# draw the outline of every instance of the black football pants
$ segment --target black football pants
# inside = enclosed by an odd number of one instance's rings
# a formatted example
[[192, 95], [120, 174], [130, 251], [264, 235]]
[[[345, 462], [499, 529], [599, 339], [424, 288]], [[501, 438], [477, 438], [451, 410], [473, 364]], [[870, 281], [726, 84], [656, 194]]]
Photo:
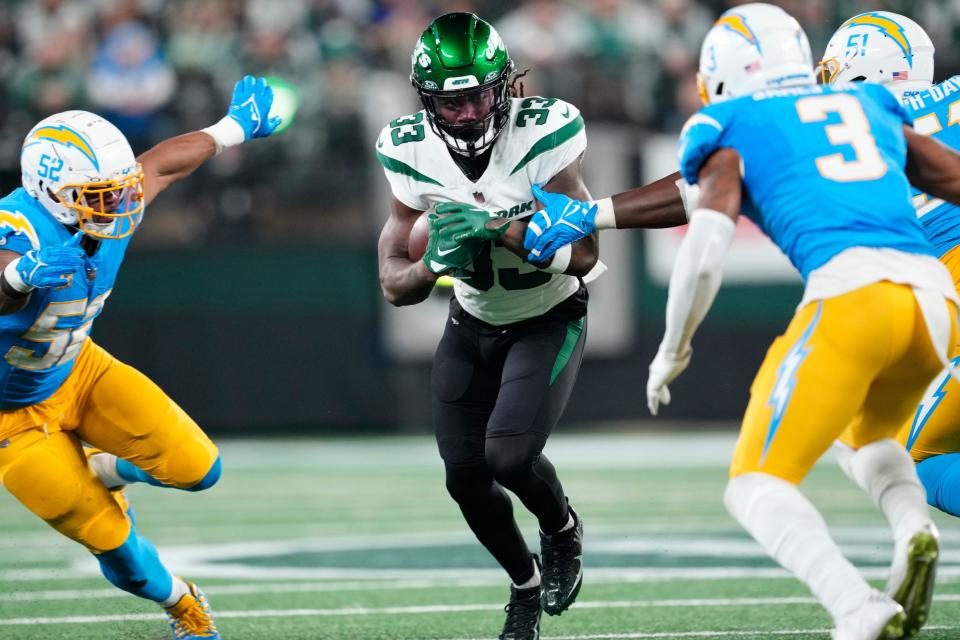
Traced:
[[541, 531], [553, 534], [566, 524], [569, 514], [565, 494], [553, 466], [542, 453], [546, 440], [562, 414], [579, 371], [586, 333], [585, 290], [541, 316], [509, 325], [495, 326], [479, 321], [452, 302], [450, 315], [435, 357], [431, 379], [433, 422], [441, 456], [445, 464], [447, 489], [460, 508], [470, 528], [517, 585], [531, 579], [533, 568], [530, 552], [513, 516], [511, 500], [503, 489], [511, 490], [538, 519]]

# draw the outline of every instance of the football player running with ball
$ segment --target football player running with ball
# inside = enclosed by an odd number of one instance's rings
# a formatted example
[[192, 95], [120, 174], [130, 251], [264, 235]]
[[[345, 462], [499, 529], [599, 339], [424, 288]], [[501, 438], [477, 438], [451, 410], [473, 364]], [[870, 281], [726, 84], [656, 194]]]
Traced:
[[[910, 420], [928, 384], [955, 350], [957, 297], [953, 282], [914, 214], [907, 180], [926, 193], [955, 202], [960, 201], [960, 155], [911, 129], [914, 119], [888, 90], [873, 84], [817, 86], [807, 39], [794, 19], [772, 5], [748, 4], [724, 13], [703, 42], [700, 64], [701, 93], [707, 106], [689, 120], [680, 137], [679, 154], [682, 178], [702, 189], [670, 281], [666, 333], [650, 369], [647, 391], [651, 412], [671, 399], [667, 387], [690, 363], [692, 336], [712, 302], [720, 283], [720, 265], [732, 238], [736, 218], [742, 209], [784, 252], [805, 279], [805, 295], [787, 331], [772, 345], [756, 377], [731, 467], [725, 502], [729, 511], [775, 559], [804, 582], [834, 618], [836, 640], [879, 640], [912, 636], [928, 618], [939, 542], [910, 456], [893, 440], [903, 424]], [[839, 551], [817, 510], [796, 488], [814, 464], [840, 434], [857, 452], [851, 465], [893, 527], [897, 543], [886, 594], [873, 590]], [[545, 220], [528, 228], [528, 244], [539, 258], [590, 227], [670, 226], [683, 210], [668, 180], [592, 204], [551, 196]]]
[[[455, 281], [448, 320], [434, 359], [431, 383], [433, 424], [446, 475], [446, 486], [475, 535], [506, 571], [513, 583], [501, 640], [536, 640], [542, 611], [558, 615], [573, 603], [581, 586], [582, 521], [569, 504], [556, 471], [542, 451], [569, 398], [580, 364], [586, 332], [587, 293], [581, 278], [598, 262], [595, 237], [586, 237], [560, 253], [548, 264], [530, 264], [523, 259], [522, 224], [515, 221], [535, 211], [530, 185], [544, 182], [546, 190], [589, 199], [579, 169], [586, 142], [583, 120], [575, 106], [553, 98], [512, 97], [513, 65], [499, 36], [489, 24], [470, 13], [452, 13], [437, 18], [424, 31], [413, 53], [411, 79], [425, 109], [387, 124], [380, 135], [375, 149], [393, 193], [391, 212], [379, 240], [379, 269], [383, 295], [394, 305], [415, 304], [427, 298], [440, 275], [451, 274]], [[539, 521], [543, 567], [528, 548], [514, 518], [511, 501], [504, 489], [512, 491]], [[424, 259], [412, 259], [408, 250], [411, 230], [419, 215], [433, 209]], [[510, 222], [490, 229], [501, 218]]]
[[[142, 373], [115, 359], [88, 336], [111, 291], [128, 245], [148, 205], [161, 192], [225, 148], [271, 134], [280, 120], [268, 117], [273, 95], [264, 80], [247, 76], [236, 85], [227, 116], [210, 128], [168, 139], [136, 158], [122, 132], [101, 117], [85, 111], [68, 111], [45, 118], [26, 135], [21, 152], [22, 186], [0, 200], [0, 347], [4, 354], [0, 367], [0, 481], [14, 497], [59, 532], [93, 552], [105, 577], [116, 587], [164, 606], [175, 640], [220, 638], [207, 599], [196, 585], [170, 574], [150, 542], [139, 534], [122, 488], [135, 482], [194, 491], [208, 489], [222, 474], [218, 449], [191, 418]], [[97, 449], [81, 448], [82, 441]]]

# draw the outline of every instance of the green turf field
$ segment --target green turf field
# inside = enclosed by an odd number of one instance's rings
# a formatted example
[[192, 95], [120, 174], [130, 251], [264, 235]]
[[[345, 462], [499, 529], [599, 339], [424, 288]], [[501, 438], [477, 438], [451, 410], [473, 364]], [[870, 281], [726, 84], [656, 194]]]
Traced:
[[[172, 569], [196, 581], [208, 592], [224, 639], [359, 640], [493, 639], [499, 631], [507, 595], [507, 579], [473, 540], [443, 486], [442, 468], [428, 437], [367, 440], [222, 441], [225, 477], [211, 492], [192, 494], [137, 485], [129, 490], [141, 531], [155, 542]], [[560, 618], [544, 618], [543, 638], [578, 640], [645, 638], [828, 638], [829, 619], [798, 583], [774, 566], [724, 512], [721, 502], [726, 462], [734, 442], [732, 435], [558, 435], [547, 446], [585, 523], [585, 585], [575, 606]], [[95, 562], [76, 545], [61, 538], [3, 493], [0, 503], [0, 639], [167, 639], [167, 629], [155, 606], [113, 589], [99, 576]], [[847, 554], [880, 585], [891, 546], [886, 527], [861, 494], [830, 463], [821, 464], [803, 487], [821, 508]], [[956, 520], [938, 516], [945, 543], [934, 616], [920, 637], [943, 640], [960, 636], [960, 535]], [[519, 506], [521, 522], [535, 546], [535, 523]]]

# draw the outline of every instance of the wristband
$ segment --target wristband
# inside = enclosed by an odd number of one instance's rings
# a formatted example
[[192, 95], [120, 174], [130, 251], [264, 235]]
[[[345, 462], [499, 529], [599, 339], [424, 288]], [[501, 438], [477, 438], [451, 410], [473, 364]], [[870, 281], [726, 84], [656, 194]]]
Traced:
[[612, 229], [617, 228], [612, 198], [608, 197], [595, 203], [598, 209], [594, 219], [594, 224], [597, 230]]
[[0, 290], [9, 298], [22, 298], [28, 295], [35, 287], [28, 284], [23, 281], [17, 269], [20, 258], [10, 261], [1, 273], [0, 271]]
[[547, 272], [561, 274], [565, 272], [569, 265], [572, 255], [572, 245], [567, 244], [556, 251], [550, 264], [540, 270]]
[[217, 155], [227, 148], [242, 144], [246, 140], [246, 135], [241, 125], [232, 117], [228, 115], [224, 117], [215, 124], [201, 130], [203, 132], [209, 135], [215, 141]]

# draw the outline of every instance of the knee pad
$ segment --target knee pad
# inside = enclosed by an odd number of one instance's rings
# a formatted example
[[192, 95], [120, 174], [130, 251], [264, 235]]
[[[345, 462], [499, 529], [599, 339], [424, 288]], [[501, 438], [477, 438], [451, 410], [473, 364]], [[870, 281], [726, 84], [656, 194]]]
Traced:
[[203, 491], [213, 486], [219, 481], [222, 471], [221, 458], [219, 454], [213, 464], [203, 478], [197, 483], [185, 489], [193, 492], [198, 491]]
[[95, 554], [104, 576], [115, 586], [134, 595], [158, 602], [166, 600], [172, 592], [172, 576], [160, 561], [156, 549], [150, 541], [139, 536], [132, 526], [129, 535], [121, 546], [113, 550]]
[[956, 516], [960, 516], [960, 452], [929, 457], [916, 465], [916, 471], [926, 491], [928, 504], [946, 513]]

